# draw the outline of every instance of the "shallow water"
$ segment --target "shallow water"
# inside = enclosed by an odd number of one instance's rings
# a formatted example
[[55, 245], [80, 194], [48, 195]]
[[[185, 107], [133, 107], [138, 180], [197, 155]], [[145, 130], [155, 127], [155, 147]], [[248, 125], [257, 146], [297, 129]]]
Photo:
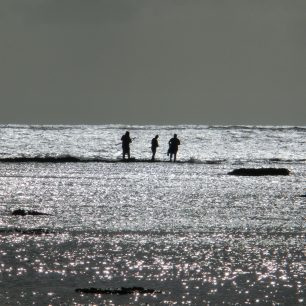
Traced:
[[[306, 146], [301, 141], [306, 129], [205, 127], [179, 128], [183, 141], [179, 153], [180, 159], [188, 162], [179, 164], [167, 163], [0, 163], [0, 287], [0, 304], [9, 305], [74, 305], [146, 305], [221, 305], [261, 304], [290, 305], [305, 304], [303, 256], [305, 237], [305, 198], [299, 196], [305, 193], [306, 168], [303, 153]], [[127, 127], [76, 127], [77, 131], [70, 129], [14, 127], [14, 132], [3, 127], [2, 135], [13, 134], [19, 129], [14, 152], [14, 138], [6, 146], [2, 156], [43, 156], [56, 151], [59, 155], [67, 154], [72, 156], [114, 158], [106, 149], [99, 156], [96, 140], [90, 141], [90, 135], [99, 135], [97, 130], [106, 131], [102, 138], [117, 139]], [[160, 290], [161, 293], [142, 295], [87, 295], [74, 292], [76, 288], [115, 288], [138, 286]], [[290, 176], [239, 177], [226, 175], [230, 170], [241, 167], [285, 167], [291, 171]], [[133, 133], [141, 135], [141, 130], [148, 139], [150, 134], [171, 135], [175, 127], [155, 127], [155, 131], [141, 128], [130, 129]], [[61, 134], [62, 129], [65, 133], [88, 139], [84, 149], [71, 150], [72, 140]], [[47, 212], [51, 216], [12, 216], [11, 212], [18, 208]], [[48, 229], [50, 234], [26, 235], [15, 230]], [[135, 146], [134, 156], [141, 157], [149, 152], [144, 153]], [[187, 145], [188, 139], [199, 147]], [[61, 136], [57, 146], [53, 139]], [[41, 136], [33, 138], [33, 132]], [[41, 135], [47, 135], [43, 142]], [[19, 133], [24, 142], [20, 143]], [[207, 140], [198, 142], [201, 137]]]

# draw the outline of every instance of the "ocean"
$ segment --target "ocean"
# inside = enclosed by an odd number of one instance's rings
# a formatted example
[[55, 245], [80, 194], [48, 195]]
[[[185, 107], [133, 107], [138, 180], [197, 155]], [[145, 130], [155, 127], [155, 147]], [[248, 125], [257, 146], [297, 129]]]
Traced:
[[[305, 223], [306, 127], [276, 126], [206, 126], [190, 125], [168, 126], [88, 125], [72, 126], [0, 125], [0, 305], [305, 305], [305, 272], [303, 264], [305, 257]], [[290, 172], [290, 176], [232, 176], [227, 173], [238, 168], [287, 168]], [[133, 286], [157, 290], [153, 293], [111, 294], [96, 294], [77, 292], [78, 288], [114, 289]], [[121, 162], [121, 136], [128, 130], [134, 139], [131, 145], [132, 162]], [[180, 140], [177, 163], [170, 163], [167, 154], [169, 140], [175, 132]], [[151, 138], [159, 134], [159, 145], [156, 155], [157, 162], [151, 162]], [[17, 209], [41, 212], [47, 215], [11, 215]]]

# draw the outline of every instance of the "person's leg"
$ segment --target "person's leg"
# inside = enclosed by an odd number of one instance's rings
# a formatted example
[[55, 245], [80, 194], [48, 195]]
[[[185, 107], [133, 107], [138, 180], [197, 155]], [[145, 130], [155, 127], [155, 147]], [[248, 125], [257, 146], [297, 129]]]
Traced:
[[124, 160], [127, 154], [129, 159], [129, 149], [125, 147], [123, 149], [123, 158]]
[[152, 149], [152, 160], [155, 160], [156, 149]]

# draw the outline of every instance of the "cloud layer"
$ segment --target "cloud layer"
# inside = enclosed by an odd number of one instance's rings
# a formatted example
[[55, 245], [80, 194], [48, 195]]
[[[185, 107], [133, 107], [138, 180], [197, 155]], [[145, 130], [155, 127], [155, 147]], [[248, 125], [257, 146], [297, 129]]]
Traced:
[[259, 1], [244, 0], [222, 1], [134, 1], [28, 0], [3, 0], [0, 4], [0, 56], [2, 63], [0, 71], [0, 97], [2, 108], [0, 114], [0, 123], [118, 123], [141, 124], [151, 123], [168, 124], [188, 123], [205, 124], [285, 124], [300, 125], [305, 124], [306, 72], [306, 1], [289, 1], [281, 0]]

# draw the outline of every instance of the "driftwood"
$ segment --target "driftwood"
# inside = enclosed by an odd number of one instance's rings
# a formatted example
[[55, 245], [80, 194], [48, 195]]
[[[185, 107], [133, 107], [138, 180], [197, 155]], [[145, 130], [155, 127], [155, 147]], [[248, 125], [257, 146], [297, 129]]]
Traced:
[[239, 168], [241, 169], [236, 169], [231, 172], [227, 173], [230, 175], [245, 176], [262, 176], [273, 175], [271, 176], [280, 175], [285, 175], [285, 176], [290, 174], [290, 172], [288, 169], [284, 168]]

